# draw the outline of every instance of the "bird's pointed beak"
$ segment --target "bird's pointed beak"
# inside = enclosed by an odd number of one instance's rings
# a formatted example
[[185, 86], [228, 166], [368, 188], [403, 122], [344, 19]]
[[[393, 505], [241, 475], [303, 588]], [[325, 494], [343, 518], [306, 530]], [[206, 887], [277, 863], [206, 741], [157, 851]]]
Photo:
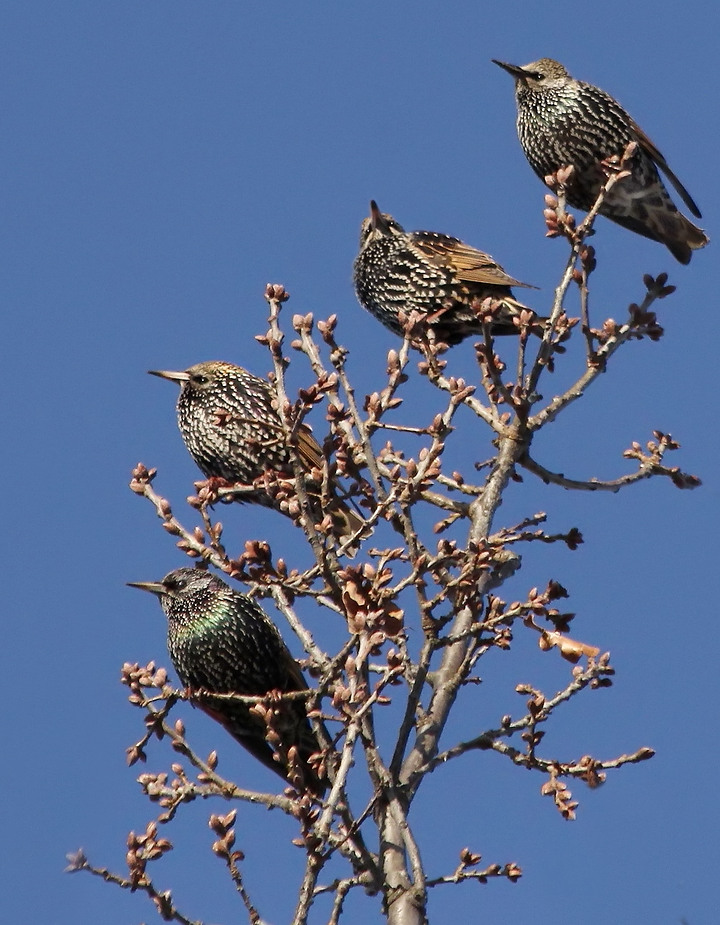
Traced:
[[526, 71], [522, 67], [495, 59], [491, 59], [493, 63], [494, 63], [509, 73], [516, 79], [526, 79], [528, 75]]
[[126, 582], [127, 586], [149, 592], [158, 596], [165, 594], [167, 590], [163, 584], [159, 582]]
[[388, 231], [388, 224], [383, 214], [380, 210], [375, 200], [371, 200], [370, 205], [370, 215], [373, 231], [378, 229], [384, 232]]
[[149, 374], [175, 382], [180, 385], [190, 380], [190, 375], [185, 371], [152, 370], [151, 370], [148, 370]]

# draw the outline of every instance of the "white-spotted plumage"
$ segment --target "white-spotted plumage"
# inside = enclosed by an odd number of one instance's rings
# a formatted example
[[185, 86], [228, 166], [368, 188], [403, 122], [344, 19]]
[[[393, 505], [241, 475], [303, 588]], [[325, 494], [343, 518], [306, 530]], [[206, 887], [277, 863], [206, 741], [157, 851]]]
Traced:
[[497, 64], [512, 75], [515, 81], [518, 137], [528, 162], [542, 180], [570, 164], [575, 168], [566, 190], [567, 200], [573, 207], [587, 211], [592, 207], [607, 177], [601, 162], [622, 156], [631, 141], [637, 145], [629, 164], [630, 175], [619, 181], [607, 195], [600, 209], [601, 214], [634, 232], [665, 244], [679, 262], [688, 264], [693, 251], [709, 243], [706, 234], [677, 209], [659, 174], [663, 172], [693, 215], [701, 217], [699, 209], [688, 192], [672, 171], [660, 151], [617, 101], [600, 88], [572, 78], [562, 64], [552, 59], [544, 58], [526, 65], [518, 66], [495, 60]]
[[394, 333], [404, 335], [399, 313], [419, 312], [438, 340], [454, 345], [469, 336], [482, 334], [484, 328], [478, 308], [488, 298], [497, 301], [491, 327], [492, 335], [516, 334], [520, 331], [515, 321], [521, 311], [533, 311], [513, 297], [511, 286], [534, 288], [509, 276], [493, 258], [452, 236], [430, 231], [406, 231], [391, 215], [381, 212], [373, 200], [370, 216], [362, 221], [359, 252], [354, 263], [354, 284], [359, 303]]

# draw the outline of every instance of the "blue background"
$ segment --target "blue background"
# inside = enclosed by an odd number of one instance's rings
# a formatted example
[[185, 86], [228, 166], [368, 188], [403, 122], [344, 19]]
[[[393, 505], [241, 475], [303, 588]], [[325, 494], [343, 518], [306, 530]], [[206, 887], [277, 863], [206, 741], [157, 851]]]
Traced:
[[[160, 608], [124, 586], [126, 580], [152, 580], [185, 563], [147, 504], [126, 490], [130, 469], [139, 460], [160, 467], [159, 486], [185, 522], [195, 522], [182, 502], [198, 475], [175, 430], [173, 387], [144, 375], [148, 368], [181, 368], [203, 359], [232, 359], [263, 375], [271, 364], [253, 336], [265, 330], [264, 284], [281, 281], [293, 295], [287, 311], [341, 316], [338, 338], [353, 347], [348, 367], [360, 396], [383, 384], [386, 351], [399, 343], [355, 303], [350, 276], [358, 230], [371, 196], [407, 227], [449, 232], [493, 254], [511, 274], [542, 287], [527, 297], [542, 312], [565, 264], [565, 246], [543, 237], [543, 188], [525, 161], [515, 136], [512, 82], [489, 58], [524, 63], [548, 55], [620, 99], [660, 148], [700, 205], [711, 237], [718, 226], [717, 9], [710, 3], [607, 2], [591, 10], [549, 0], [538, 5], [406, 2], [271, 4], [177, 0], [41, 2], [6, 0], [0, 11], [3, 324], [4, 711], [2, 916], [5, 921], [117, 925], [155, 919], [148, 902], [82, 875], [63, 876], [64, 853], [82, 845], [94, 862], [122, 870], [127, 829], [142, 830], [151, 812], [123, 758], [142, 726], [117, 679], [123, 660], [168, 664]], [[647, 744], [658, 750], [653, 761], [615, 773], [601, 790], [570, 784], [581, 803], [578, 821], [566, 824], [539, 789], [543, 780], [490, 753], [467, 755], [429, 778], [412, 815], [430, 876], [451, 872], [465, 844], [482, 854], [485, 863], [515, 861], [526, 871], [520, 882], [436, 888], [430, 899], [432, 920], [557, 923], [717, 923], [717, 578], [716, 243], [681, 268], [662, 247], [603, 221], [598, 222], [594, 318], [624, 318], [627, 304], [642, 297], [641, 273], [669, 270], [679, 293], [658, 306], [666, 338], [627, 346], [582, 401], [540, 437], [536, 453], [544, 464], [575, 477], [613, 477], [630, 469], [620, 452], [658, 428], [677, 436], [684, 448], [668, 460], [703, 477], [703, 489], [681, 493], [661, 479], [617, 495], [568, 493], [531, 478], [511, 487], [497, 526], [546, 509], [554, 532], [577, 524], [587, 541], [575, 554], [555, 546], [524, 550], [524, 569], [502, 593], [510, 599], [554, 576], [570, 589], [575, 636], [611, 651], [618, 676], [612, 689], [582, 696], [559, 713], [543, 744], [544, 755], [609, 757]], [[208, 922], [244, 921], [244, 913], [211, 846], [206, 816], [227, 806], [195, 803], [167, 831], [177, 848], [155, 868], [157, 886], [172, 889], [182, 911]], [[521, 633], [511, 654], [495, 653], [478, 667], [485, 684], [467, 691], [444, 744], [525, 709], [514, 684], [532, 682], [551, 694], [567, 682], [569, 667]], [[287, 819], [240, 805], [237, 829], [248, 887], [267, 922], [288, 921], [302, 859]], [[259, 536], [295, 565], [308, 561], [289, 520], [265, 511], [236, 507], [221, 512], [230, 551]], [[277, 781], [252, 763], [202, 715], [185, 710], [189, 731], [200, 752], [221, 748], [221, 771], [252, 786], [273, 787]], [[467, 414], [454, 438], [465, 462], [489, 456], [487, 432]], [[440, 399], [412, 370], [405, 414], [419, 423]], [[377, 901], [351, 896], [347, 905], [349, 923], [379, 920]], [[451, 352], [449, 371], [477, 379], [469, 343]], [[318, 641], [328, 644], [338, 636], [326, 613], [305, 612]], [[581, 367], [580, 341], [556, 379], [543, 384], [549, 395]], [[172, 759], [155, 746], [147, 770], [161, 770]], [[290, 375], [296, 385], [309, 378], [300, 358]]]

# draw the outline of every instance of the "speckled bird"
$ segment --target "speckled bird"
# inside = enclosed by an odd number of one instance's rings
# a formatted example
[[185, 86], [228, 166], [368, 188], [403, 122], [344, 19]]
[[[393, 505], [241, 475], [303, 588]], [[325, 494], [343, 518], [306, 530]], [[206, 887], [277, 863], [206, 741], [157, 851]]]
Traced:
[[[194, 365], [183, 371], [152, 370], [151, 374], [177, 383], [181, 388], [177, 404], [178, 426], [187, 449], [205, 476], [250, 486], [266, 472], [275, 472], [286, 478], [293, 478], [294, 474], [281, 420], [273, 404], [275, 393], [270, 383], [241, 367], [226, 362], [210, 361]], [[323, 451], [307, 426], [302, 424], [296, 430], [297, 454], [305, 471], [324, 469]], [[341, 540], [346, 541], [365, 521], [340, 499], [335, 498], [329, 509]], [[327, 511], [321, 506], [320, 485], [309, 476], [305, 486], [316, 522], [320, 522]], [[274, 499], [260, 487], [253, 491], [240, 493], [235, 499], [279, 508]]]
[[482, 334], [483, 326], [471, 303], [491, 298], [498, 301], [501, 307], [491, 326], [492, 335], [518, 334], [518, 328], [512, 321], [526, 306], [514, 298], [510, 286], [534, 288], [511, 277], [488, 255], [448, 235], [427, 231], [407, 232], [391, 215], [381, 212], [373, 200], [370, 205], [370, 216], [362, 221], [359, 252], [354, 263], [354, 284], [359, 303], [394, 333], [405, 336], [398, 318], [399, 312], [417, 311], [423, 314], [436, 338], [451, 345], [458, 343], [468, 336]]
[[630, 141], [638, 144], [630, 165], [631, 176], [620, 181], [608, 194], [599, 213], [634, 232], [665, 244], [679, 263], [688, 264], [693, 251], [708, 244], [707, 234], [677, 210], [657, 170], [663, 172], [692, 214], [700, 219], [701, 214], [691, 196], [672, 171], [660, 151], [616, 100], [599, 88], [571, 77], [563, 65], [547, 57], [526, 65], [519, 66], [492, 59], [514, 77], [517, 108], [517, 132], [525, 155], [536, 174], [543, 180], [563, 167], [571, 165], [576, 169], [567, 190], [567, 201], [576, 208], [589, 212], [606, 180], [600, 162], [614, 156], [621, 156]]
[[[202, 692], [263, 696], [271, 692], [284, 693], [307, 690], [305, 679], [275, 626], [253, 599], [230, 588], [222, 579], [202, 569], [181, 568], [166, 575], [161, 582], [132, 582], [129, 586], [153, 593], [158, 597], [168, 621], [167, 643], [171, 659], [182, 684], [192, 691], [199, 692], [195, 702], [265, 766], [287, 779], [288, 767], [275, 759], [273, 750], [266, 740], [266, 724], [250, 711], [250, 706], [241, 703], [203, 698]], [[278, 726], [285, 751], [295, 745], [301, 763], [305, 788], [321, 796], [326, 786], [309, 762], [310, 756], [321, 750], [307, 717], [305, 700], [294, 700], [281, 703], [281, 720]]]

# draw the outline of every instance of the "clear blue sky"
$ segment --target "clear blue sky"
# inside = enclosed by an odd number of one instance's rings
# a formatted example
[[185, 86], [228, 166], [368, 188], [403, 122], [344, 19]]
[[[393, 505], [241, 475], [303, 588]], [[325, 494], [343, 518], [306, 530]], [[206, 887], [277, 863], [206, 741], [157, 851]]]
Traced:
[[[408, 227], [450, 232], [493, 254], [514, 275], [542, 287], [532, 304], [546, 306], [566, 256], [563, 244], [543, 238], [542, 189], [515, 140], [512, 80], [489, 62], [492, 56], [520, 64], [547, 55], [617, 96], [654, 140], [700, 205], [710, 238], [718, 236], [717, 9], [712, 3], [608, 2], [596, 7], [458, 2], [273, 3], [75, 0], [71, 3], [5, 0], [0, 15], [3, 302], [4, 678], [3, 921], [60, 925], [115, 925], [156, 920], [147, 900], [62, 871], [65, 852], [82, 845], [94, 861], [122, 869], [126, 831], [143, 828], [151, 812], [123, 758], [141, 727], [117, 678], [123, 660], [167, 662], [161, 610], [123, 583], [156, 578], [185, 562], [150, 510], [125, 487], [137, 460], [160, 467], [159, 485], [180, 511], [197, 473], [175, 430], [173, 388], [144, 374], [148, 368], [181, 368], [203, 359], [227, 359], [265, 374], [269, 359], [253, 338], [265, 326], [264, 284], [282, 281], [293, 295], [288, 310], [340, 315], [339, 338], [352, 346], [350, 369], [360, 394], [379, 387], [393, 338], [355, 303], [350, 277], [358, 230], [371, 196]], [[674, 461], [705, 479], [701, 491], [681, 493], [659, 479], [618, 496], [569, 494], [530, 479], [512, 488], [501, 514], [506, 523], [545, 509], [553, 529], [580, 526], [587, 542], [577, 553], [529, 549], [511, 596], [554, 576], [571, 590], [576, 635], [612, 651], [617, 684], [570, 705], [547, 736], [545, 752], [608, 758], [645, 744], [658, 749], [654, 761], [616, 773], [598, 792], [573, 787], [581, 801], [578, 822], [565, 824], [539, 790], [542, 780], [490, 754], [470, 755], [430, 779], [414, 813], [430, 875], [449, 872], [465, 844], [500, 864], [513, 859], [525, 869], [522, 881], [437, 890], [429, 906], [435, 922], [652, 923], [717, 923], [718, 811], [716, 772], [718, 437], [715, 387], [717, 240], [684, 269], [661, 247], [601, 220], [595, 242], [601, 259], [595, 282], [596, 317], [623, 317], [626, 304], [642, 296], [641, 273], [668, 270], [679, 292], [660, 306], [666, 339], [630, 345], [582, 403], [542, 437], [539, 454], [547, 465], [579, 478], [623, 473], [622, 449], [659, 427], [684, 444]], [[157, 867], [158, 886], [173, 888], [183, 912], [210, 922], [244, 921], [221, 864], [209, 854], [208, 806], [192, 805], [170, 832], [177, 849]], [[523, 680], [553, 692], [568, 678], [565, 665], [522, 643], [513, 654], [491, 658], [451, 730], [463, 736], [522, 706], [512, 687]], [[273, 884], [268, 857], [294, 877], [301, 862], [286, 821], [240, 805], [238, 827], [248, 883], [265, 918], [277, 925], [288, 918], [292, 892]], [[267, 537], [278, 554], [305, 556], [288, 521], [271, 513], [238, 507], [223, 512], [228, 546], [239, 550], [247, 537]], [[200, 750], [220, 745], [224, 772], [261, 787], [277, 783], [196, 712], [186, 719]], [[483, 458], [488, 435], [467, 417], [468, 458]], [[472, 348], [466, 343], [449, 357], [453, 373], [473, 376]], [[408, 413], [436, 398], [414, 372]], [[348, 924], [372, 921], [374, 904], [349, 902]], [[167, 753], [153, 748], [149, 770], [167, 764]], [[322, 642], [324, 613], [312, 628]]]

